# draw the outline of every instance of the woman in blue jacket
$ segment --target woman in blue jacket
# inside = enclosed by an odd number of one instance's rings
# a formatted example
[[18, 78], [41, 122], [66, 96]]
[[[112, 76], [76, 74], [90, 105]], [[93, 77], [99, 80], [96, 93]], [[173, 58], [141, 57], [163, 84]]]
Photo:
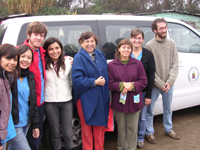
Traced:
[[34, 78], [35, 78], [34, 74], [33, 73], [29, 71], [29, 67], [33, 59], [33, 53], [29, 46], [25, 45], [20, 45], [17, 49], [19, 53], [18, 59], [19, 65], [21, 69], [21, 72], [18, 79], [17, 79], [18, 99], [19, 105], [19, 123], [15, 125], [16, 137], [15, 137], [8, 142], [9, 144], [8, 150], [30, 150], [30, 148], [28, 142], [26, 138], [26, 134], [30, 125], [33, 130], [33, 137], [36, 138], [40, 135], [38, 127], [39, 119], [39, 115], [37, 109], [36, 101], [35, 82]]
[[94, 149], [103, 150], [105, 129], [107, 125], [108, 118], [109, 104], [109, 94], [108, 83], [107, 62], [105, 56], [101, 51], [95, 48], [98, 43], [98, 39], [94, 33], [90, 31], [87, 31], [82, 33], [79, 39], [79, 42], [81, 46], [81, 50], [75, 55], [72, 68], [72, 76], [73, 86], [75, 94], [75, 101], [80, 119], [81, 120], [82, 148], [84, 150], [93, 150], [93, 140], [94, 142]]

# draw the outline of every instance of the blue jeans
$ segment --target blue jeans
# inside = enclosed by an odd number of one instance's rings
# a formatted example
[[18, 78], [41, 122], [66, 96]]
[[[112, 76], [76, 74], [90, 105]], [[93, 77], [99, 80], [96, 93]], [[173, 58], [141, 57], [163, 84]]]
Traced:
[[146, 130], [146, 118], [147, 106], [145, 106], [145, 98], [146, 92], [144, 92], [142, 93], [143, 105], [144, 105], [140, 112], [139, 120], [138, 125], [138, 133], [137, 142], [144, 142], [144, 137]]
[[15, 137], [8, 141], [9, 144], [8, 149], [9, 150], [31, 150], [29, 146], [28, 142], [26, 138], [27, 130], [28, 132], [29, 125], [27, 125], [23, 127], [15, 127], [16, 133], [17, 135]]
[[171, 87], [169, 91], [166, 93], [157, 88], [153, 88], [152, 93], [151, 99], [151, 103], [148, 107], [147, 112], [146, 131], [146, 135], [154, 134], [153, 119], [154, 115], [153, 113], [154, 105], [157, 99], [160, 94], [162, 95], [163, 109], [163, 123], [165, 132], [170, 132], [172, 129], [172, 115], [171, 106], [173, 94], [173, 87]]
[[2, 142], [3, 150], [6, 150], [6, 142], [4, 142], [3, 144]]

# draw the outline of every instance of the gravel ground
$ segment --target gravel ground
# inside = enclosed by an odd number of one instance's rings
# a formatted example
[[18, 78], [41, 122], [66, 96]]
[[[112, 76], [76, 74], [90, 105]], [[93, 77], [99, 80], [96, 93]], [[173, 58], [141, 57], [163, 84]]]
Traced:
[[[141, 149], [146, 150], [200, 150], [200, 135], [199, 137], [200, 131], [200, 106], [190, 108], [173, 112], [173, 130], [179, 134], [180, 136], [180, 140], [174, 140], [167, 136], [165, 134], [163, 126], [163, 122], [162, 115], [155, 116], [154, 119], [154, 124], [155, 134], [154, 134], [157, 140], [157, 144], [152, 144], [148, 143], [145, 139], [145, 144], [143, 148]], [[117, 140], [117, 133], [116, 128], [114, 132], [107, 132], [105, 136], [105, 150], [116, 150]]]

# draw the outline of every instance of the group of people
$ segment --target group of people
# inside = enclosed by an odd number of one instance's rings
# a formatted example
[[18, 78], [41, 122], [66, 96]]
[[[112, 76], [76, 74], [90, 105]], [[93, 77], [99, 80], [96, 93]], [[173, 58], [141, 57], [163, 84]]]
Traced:
[[[153, 120], [153, 112], [154, 104], [161, 93], [163, 100], [163, 121], [165, 133], [173, 139], [177, 139], [181, 138], [172, 130], [172, 118], [171, 105], [173, 93], [173, 86], [178, 73], [178, 53], [174, 42], [167, 38], [167, 22], [162, 18], [158, 18], [152, 22], [152, 30], [155, 34], [154, 38], [146, 44], [145, 48], [141, 46], [144, 41], [144, 34], [142, 30], [138, 28], [134, 29], [130, 34], [130, 39], [124, 39], [120, 41], [117, 47], [114, 60], [107, 64], [106, 58], [103, 52], [97, 49], [98, 40], [95, 34], [90, 31], [83, 32], [78, 40], [81, 48], [74, 58], [64, 56], [62, 43], [56, 37], [51, 37], [44, 41], [47, 34], [47, 27], [42, 23], [37, 21], [29, 24], [27, 28], [27, 38], [22, 45], [15, 47], [9, 44], [2, 44], [0, 47], [0, 136], [0, 150], [5, 150], [7, 142], [9, 145], [7, 150], [39, 150], [39, 146], [42, 134], [43, 119], [44, 113], [50, 126], [51, 138], [54, 150], [70, 150], [73, 148], [72, 133], [73, 102], [76, 106], [81, 123], [82, 150], [104, 150], [104, 135], [107, 127], [109, 110], [109, 89], [112, 95], [111, 107], [114, 111], [114, 115], [117, 123], [118, 135], [117, 150], [135, 150], [137, 147], [142, 148], [144, 145], [144, 136], [146, 135], [147, 141], [153, 144], [157, 142], [154, 135]], [[60, 127], [62, 128], [63, 142], [60, 133]]]
[[63, 51], [63, 47], [60, 41], [54, 37], [48, 38], [44, 43], [44, 40], [47, 34], [47, 27], [42, 23], [37, 21], [30, 23], [27, 27], [27, 38], [22, 45], [15, 47], [9, 44], [2, 44], [0, 47], [0, 96], [1, 94], [0, 103], [0, 150], [6, 150], [6, 143], [8, 143], [8, 150], [38, 150], [42, 135], [44, 111], [48, 121], [51, 131], [53, 145], [56, 150], [61, 150], [63, 144], [60, 137], [60, 121], [62, 125], [64, 143], [64, 149], [72, 149], [73, 145], [72, 138], [72, 123], [71, 123], [73, 112], [73, 107], [71, 89], [72, 84], [71, 75], [72, 62], [71, 58], [65, 58]]

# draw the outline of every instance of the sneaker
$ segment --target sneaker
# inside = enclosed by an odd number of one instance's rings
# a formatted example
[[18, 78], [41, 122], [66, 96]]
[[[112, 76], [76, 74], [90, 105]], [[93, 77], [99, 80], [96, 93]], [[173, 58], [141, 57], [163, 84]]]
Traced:
[[142, 148], [144, 146], [144, 142], [137, 142], [137, 146], [138, 148]]
[[178, 140], [180, 139], [180, 136], [179, 136], [172, 130], [169, 132], [165, 134], [167, 135], [173, 139]]
[[152, 144], [156, 144], [157, 142], [155, 136], [152, 134], [151, 134], [147, 136], [147, 141]]

